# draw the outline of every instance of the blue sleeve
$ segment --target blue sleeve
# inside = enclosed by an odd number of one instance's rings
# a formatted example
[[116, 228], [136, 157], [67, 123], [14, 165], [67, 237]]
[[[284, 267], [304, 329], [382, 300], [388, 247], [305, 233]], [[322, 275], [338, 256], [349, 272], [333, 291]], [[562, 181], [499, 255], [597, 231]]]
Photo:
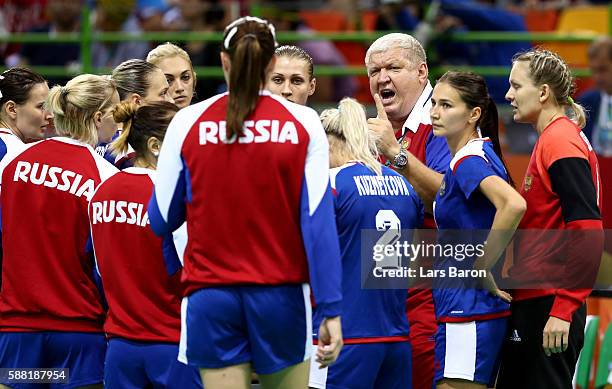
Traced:
[[453, 172], [454, 177], [466, 198], [469, 198], [473, 192], [477, 190], [482, 180], [489, 176], [496, 175], [491, 166], [485, 159], [479, 156], [472, 155], [460, 160], [456, 166]]
[[164, 141], [161, 148], [154, 180], [155, 184], [152, 196], [148, 206], [150, 225], [155, 234], [162, 237], [179, 228], [185, 220], [186, 202], [191, 201], [191, 181], [188, 168], [182, 156], [182, 147], [192, 122], [189, 118], [189, 110], [184, 110], [176, 114], [168, 127]]
[[447, 143], [445, 137], [438, 137], [433, 134], [432, 130], [427, 139], [425, 149], [426, 166], [439, 173], [445, 173], [450, 164], [451, 158]]
[[424, 215], [425, 217], [424, 205], [422, 201], [415, 191], [412, 195], [417, 209], [417, 215], [418, 221], [416, 225], [416, 228], [422, 228], [424, 223]]
[[173, 237], [171, 233], [165, 235], [162, 241], [162, 249], [166, 270], [169, 276], [173, 275], [181, 269], [181, 263], [176, 249], [174, 243]]
[[342, 296], [342, 271], [340, 246], [335, 218], [334, 203], [330, 182], [329, 157], [329, 148], [326, 135], [316, 112], [310, 109], [306, 122], [309, 126], [310, 143], [308, 147], [301, 190], [300, 213], [301, 230], [309, 271], [311, 285], [317, 311], [325, 318], [338, 316], [341, 312]]
[[[148, 206], [148, 210], [151, 228], [157, 236], [165, 236], [180, 227], [185, 221], [186, 180], [185, 174], [181, 174], [176, 184], [166, 213], [164, 217], [160, 208], [157, 196], [159, 191], [154, 190]], [[164, 186], [162, 183], [159, 187]], [[158, 188], [157, 183], [155, 188]]]
[[92, 236], [90, 234], [86, 242], [85, 251], [86, 255], [90, 256], [92, 267], [92, 271], [91, 278], [99, 293], [101, 299], [101, 303], [104, 309], [108, 311], [108, 303], [104, 291], [102, 279], [98, 267], [93, 244]]
[[341, 285], [342, 272], [340, 258], [341, 257], [338, 236], [334, 214], [334, 202], [331, 187], [327, 186], [325, 193], [314, 213], [310, 214], [308, 190], [306, 180], [304, 180], [302, 191], [301, 222], [301, 230], [309, 267], [310, 281], [317, 309], [323, 317], [332, 317], [340, 315], [342, 298]]

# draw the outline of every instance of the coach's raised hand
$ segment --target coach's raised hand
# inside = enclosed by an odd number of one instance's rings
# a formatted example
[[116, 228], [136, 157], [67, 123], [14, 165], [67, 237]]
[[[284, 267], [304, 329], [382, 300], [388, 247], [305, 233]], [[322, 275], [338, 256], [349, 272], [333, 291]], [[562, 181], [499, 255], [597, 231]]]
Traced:
[[400, 146], [397, 141], [390, 121], [389, 121], [379, 94], [375, 94], [374, 98], [377, 110], [377, 117], [368, 119], [368, 128], [377, 136], [377, 145], [379, 152], [389, 160], [393, 160], [400, 150]]

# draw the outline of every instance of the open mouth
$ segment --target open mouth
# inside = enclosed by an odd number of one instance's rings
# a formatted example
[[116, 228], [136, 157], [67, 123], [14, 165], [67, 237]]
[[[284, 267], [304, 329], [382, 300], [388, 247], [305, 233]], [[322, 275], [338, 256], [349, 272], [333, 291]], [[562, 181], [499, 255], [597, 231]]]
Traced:
[[394, 91], [390, 89], [383, 89], [378, 93], [380, 93], [381, 99], [383, 103], [387, 102], [387, 103], [391, 101], [395, 96], [396, 95], [395, 91]]

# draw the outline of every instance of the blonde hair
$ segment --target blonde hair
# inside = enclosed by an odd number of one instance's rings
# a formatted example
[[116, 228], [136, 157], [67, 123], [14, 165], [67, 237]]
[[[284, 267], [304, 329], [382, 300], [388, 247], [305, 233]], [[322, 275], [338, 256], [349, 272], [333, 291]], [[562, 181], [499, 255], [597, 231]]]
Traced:
[[159, 67], [160, 62], [165, 59], [177, 56], [185, 60], [189, 65], [191, 69], [192, 76], [194, 80], [194, 89], [197, 81], [197, 76], [194, 70], [192, 62], [189, 55], [185, 50], [174, 44], [169, 42], [159, 45], [150, 51], [146, 57], [146, 61]]
[[372, 171], [378, 175], [382, 175], [382, 170], [381, 165], [377, 159], [378, 155], [375, 139], [372, 133], [368, 129], [366, 113], [364, 107], [354, 99], [350, 98], [345, 98], [341, 100], [337, 109], [326, 109], [321, 113], [320, 118], [326, 133], [335, 137], [341, 141], [342, 145], [352, 157], [362, 162]]
[[575, 90], [574, 78], [566, 62], [557, 54], [551, 51], [539, 48], [535, 48], [525, 52], [517, 54], [513, 59], [513, 63], [518, 61], [523, 62], [528, 62], [530, 77], [536, 86], [540, 86], [546, 84], [550, 87], [554, 101], [558, 105], [567, 107], [571, 111], [568, 116], [579, 128], [583, 128], [586, 123], [586, 119], [584, 109], [581, 105], [575, 103], [571, 97]]
[[46, 109], [53, 113], [56, 130], [59, 135], [66, 136], [94, 146], [98, 143], [97, 130], [94, 121], [94, 115], [99, 111], [105, 113], [112, 105], [111, 101], [116, 89], [114, 82], [106, 76], [83, 74], [72, 79], [64, 86], [54, 86], [49, 93], [46, 102]]
[[421, 63], [426, 63], [427, 60], [425, 50], [417, 39], [408, 34], [402, 33], [389, 33], [379, 38], [373, 42], [366, 52], [365, 61], [366, 66], [370, 63], [371, 55], [397, 48], [405, 49], [407, 52], [406, 59], [408, 59], [412, 65], [418, 66]]

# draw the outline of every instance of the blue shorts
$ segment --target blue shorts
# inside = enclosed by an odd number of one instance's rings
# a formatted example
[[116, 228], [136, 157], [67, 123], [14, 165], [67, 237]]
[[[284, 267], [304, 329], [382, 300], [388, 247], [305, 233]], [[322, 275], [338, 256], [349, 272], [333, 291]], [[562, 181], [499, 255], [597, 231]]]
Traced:
[[[62, 332], [0, 332], [0, 366], [4, 368], [69, 368], [69, 382], [64, 384], [49, 384], [48, 388], [59, 388], [66, 389], [102, 383], [104, 374], [104, 360], [106, 348], [106, 341], [104, 335], [100, 333]], [[14, 389], [40, 388], [40, 384], [19, 384], [4, 382], [0, 382]]]
[[250, 362], [255, 372], [259, 374], [270, 374], [307, 360], [310, 356], [312, 344], [312, 314], [310, 302], [310, 290], [307, 284], [301, 285], [257, 286], [241, 286], [201, 289], [183, 299], [181, 309], [181, 338], [179, 354], [179, 361], [202, 368], [220, 368]]
[[496, 377], [500, 359], [500, 352], [506, 331], [507, 323], [507, 318], [459, 323], [439, 323], [435, 339], [435, 383], [445, 378], [454, 378], [467, 380], [492, 386]]
[[120, 388], [125, 389], [136, 389], [148, 387], [174, 389], [172, 388], [202, 389], [202, 383], [198, 368], [185, 365], [177, 360], [179, 346], [175, 344], [163, 343], [137, 342], [119, 338], [109, 339], [105, 363], [104, 387], [108, 389]]
[[387, 343], [352, 344], [344, 346], [337, 361], [327, 368], [319, 369], [319, 365], [315, 360], [316, 345], [313, 349], [313, 357], [311, 361], [309, 383], [309, 387], [321, 389], [412, 389], [412, 350], [409, 342], [393, 342]]

